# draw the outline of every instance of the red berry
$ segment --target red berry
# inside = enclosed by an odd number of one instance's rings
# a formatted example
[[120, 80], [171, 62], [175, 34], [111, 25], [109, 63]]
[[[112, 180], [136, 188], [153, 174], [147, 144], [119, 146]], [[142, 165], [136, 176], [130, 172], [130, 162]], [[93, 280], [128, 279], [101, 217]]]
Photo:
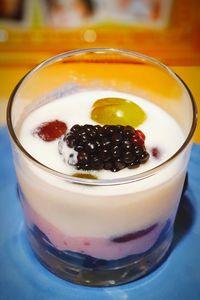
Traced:
[[139, 130], [135, 130], [134, 134], [132, 138], [132, 142], [141, 146], [145, 145], [144, 144], [145, 136], [143, 132]]
[[37, 134], [43, 141], [50, 142], [55, 140], [62, 136], [67, 130], [67, 126], [64, 122], [56, 120], [55, 121], [45, 122], [40, 125], [34, 130], [34, 134]]
[[159, 149], [155, 147], [154, 148], [153, 147], [151, 151], [152, 155], [156, 158], [159, 158], [160, 154], [159, 150], [157, 150]]
[[135, 130], [135, 133], [140, 139], [144, 141], [145, 139], [145, 134], [140, 130]]

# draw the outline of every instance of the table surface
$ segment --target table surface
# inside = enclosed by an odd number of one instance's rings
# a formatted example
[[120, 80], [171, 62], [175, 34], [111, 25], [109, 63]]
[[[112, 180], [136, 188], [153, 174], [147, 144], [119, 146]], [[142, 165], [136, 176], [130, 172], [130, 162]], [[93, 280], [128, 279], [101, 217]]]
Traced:
[[24, 230], [22, 212], [17, 198], [16, 189], [16, 179], [12, 162], [10, 145], [6, 128], [0, 128], [0, 229], [0, 297], [1, 300], [32, 300], [36, 299], [49, 300], [79, 299], [84, 300], [96, 299], [106, 300], [110, 299], [123, 300], [133, 299], [136, 300], [163, 300], [167, 299], [174, 300], [200, 300], [200, 261], [199, 257], [200, 249], [200, 173], [198, 167], [200, 160], [200, 145], [194, 145], [192, 149], [192, 153], [189, 165], [189, 185], [181, 201], [175, 224], [175, 235], [170, 255], [162, 265], [152, 273], [141, 279], [131, 283], [122, 286], [107, 288], [94, 288], [79, 286], [65, 281], [52, 274], [48, 271], [37, 261], [32, 252], [26, 239]]

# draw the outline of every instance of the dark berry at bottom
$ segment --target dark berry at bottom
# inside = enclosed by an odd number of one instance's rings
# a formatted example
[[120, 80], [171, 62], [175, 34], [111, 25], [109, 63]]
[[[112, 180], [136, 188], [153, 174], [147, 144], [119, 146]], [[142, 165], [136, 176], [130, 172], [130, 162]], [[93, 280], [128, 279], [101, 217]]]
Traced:
[[98, 125], [80, 125], [76, 124], [71, 129], [64, 139], [68, 146], [78, 152], [77, 157], [76, 169], [81, 170], [100, 170], [104, 169], [116, 172], [125, 168], [133, 169], [144, 163], [149, 159], [149, 155], [146, 150], [144, 143], [145, 137], [144, 133], [140, 130], [136, 130], [130, 126], [125, 126], [115, 125], [117, 126], [106, 125], [102, 126]]
[[139, 231], [131, 233], [129, 233], [125, 235], [118, 237], [112, 239], [113, 242], [120, 243], [128, 242], [129, 241], [140, 238], [146, 235], [152, 231], [156, 228], [158, 224], [153, 224], [153, 225], [145, 229], [143, 229]]
[[31, 228], [28, 228], [28, 236], [32, 241], [33, 247], [38, 249], [39, 253], [41, 254], [40, 257], [44, 257], [49, 260], [49, 264], [52, 265], [52, 259], [55, 259], [56, 264], [64, 265], [65, 261], [69, 263], [76, 267], [80, 267], [82, 271], [83, 267], [92, 268], [94, 272], [95, 270], [104, 268], [108, 267], [108, 272], [112, 268], [118, 268], [121, 266], [126, 266], [130, 263], [132, 263], [137, 260], [144, 256], [148, 255], [148, 253], [152, 253], [153, 249], [157, 249], [166, 239], [169, 235], [170, 230], [172, 225], [169, 218], [166, 223], [159, 236], [153, 247], [144, 253], [133, 254], [119, 259], [107, 260], [94, 257], [89, 255], [68, 250], [62, 251], [58, 250], [51, 242], [45, 234], [35, 225], [31, 226]]

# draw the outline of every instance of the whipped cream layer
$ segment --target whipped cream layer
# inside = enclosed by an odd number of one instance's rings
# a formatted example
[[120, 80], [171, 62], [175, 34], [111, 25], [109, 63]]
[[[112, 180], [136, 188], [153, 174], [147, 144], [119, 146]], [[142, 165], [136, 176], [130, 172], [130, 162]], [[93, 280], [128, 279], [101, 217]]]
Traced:
[[[26, 200], [30, 207], [46, 222], [65, 236], [78, 237], [87, 237], [108, 239], [114, 236], [120, 236], [125, 234], [142, 230], [156, 224], [163, 224], [169, 219], [171, 215], [175, 215], [181, 193], [185, 175], [188, 157], [187, 153], [183, 152], [174, 160], [157, 173], [152, 176], [139, 181], [126, 184], [111, 186], [90, 186], [71, 183], [46, 171], [23, 156], [18, 160], [16, 169], [19, 181]], [[64, 162], [58, 151], [58, 141], [47, 143], [32, 134], [34, 129], [42, 123], [57, 119], [66, 122], [69, 129], [75, 124], [97, 124], [90, 119], [91, 106], [98, 99], [108, 97], [124, 98], [135, 102], [145, 111], [147, 118], [143, 124], [137, 128], [143, 131], [146, 135], [145, 146], [150, 153], [152, 147], [157, 147], [161, 154], [159, 160], [151, 156], [148, 162], [133, 170], [125, 169], [115, 173], [108, 171], [93, 172], [101, 179], [108, 179], [125, 177], [140, 173], [159, 165], [175, 153], [183, 143], [185, 138], [181, 129], [174, 119], [160, 108], [146, 100], [138, 98], [132, 95], [110, 91], [91, 91], [68, 96], [46, 104], [33, 111], [22, 120], [19, 129], [19, 135], [20, 141], [24, 147], [32, 156], [43, 164], [55, 170], [69, 175], [78, 171]]]

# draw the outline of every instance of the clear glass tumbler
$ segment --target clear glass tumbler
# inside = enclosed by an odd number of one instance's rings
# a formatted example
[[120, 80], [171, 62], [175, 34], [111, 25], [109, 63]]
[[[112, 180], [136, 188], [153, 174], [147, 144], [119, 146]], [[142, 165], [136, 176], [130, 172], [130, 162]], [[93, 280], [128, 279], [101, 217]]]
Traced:
[[[28, 240], [35, 255], [46, 268], [60, 277], [75, 283], [93, 286], [111, 286], [129, 282], [147, 274], [162, 262], [170, 246], [173, 235], [173, 226], [184, 183], [191, 146], [191, 139], [195, 129], [197, 117], [195, 103], [188, 89], [179, 77], [167, 67], [156, 60], [134, 52], [115, 49], [98, 49], [78, 50], [58, 55], [43, 62], [28, 73], [17, 85], [10, 98], [7, 113], [7, 121], [12, 143], [13, 155], [18, 181], [19, 195], [24, 214]], [[118, 177], [114, 179], [90, 179], [74, 177], [51, 169], [35, 159], [22, 145], [19, 136], [20, 127], [27, 115], [31, 112], [45, 104], [79, 92], [93, 90], [108, 90], [128, 93], [144, 99], [158, 106], [168, 113], [181, 126], [184, 136], [184, 141], [171, 157], [154, 168], [136, 175], [120, 178], [120, 171]], [[77, 124], [81, 111], [81, 102], [77, 108]], [[92, 232], [94, 228], [99, 233], [95, 236]], [[112, 238], [116, 235], [120, 238]]]

